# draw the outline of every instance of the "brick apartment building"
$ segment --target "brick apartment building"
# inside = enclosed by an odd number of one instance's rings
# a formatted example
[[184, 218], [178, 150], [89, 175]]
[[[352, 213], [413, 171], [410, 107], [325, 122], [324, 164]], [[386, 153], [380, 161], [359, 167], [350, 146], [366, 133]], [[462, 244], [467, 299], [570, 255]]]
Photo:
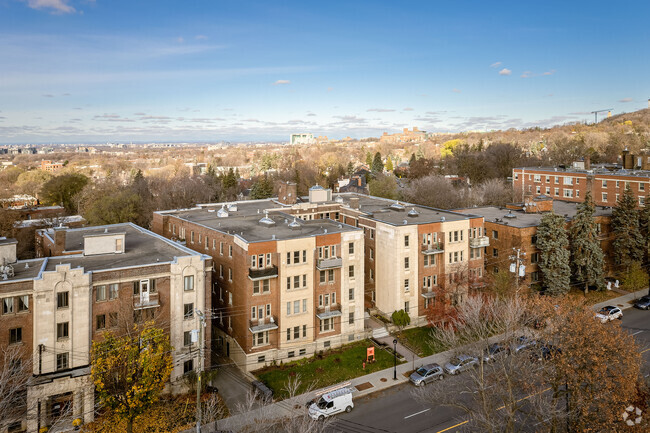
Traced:
[[[520, 284], [530, 285], [540, 282], [541, 273], [538, 267], [539, 254], [536, 245], [536, 238], [537, 230], [544, 213], [552, 211], [559, 215], [563, 215], [567, 221], [566, 226], [568, 230], [577, 212], [578, 204], [561, 201], [556, 201], [547, 196], [539, 196], [532, 198], [527, 198], [523, 204], [509, 204], [506, 208], [489, 206], [465, 209], [458, 212], [477, 214], [484, 216], [485, 234], [490, 238], [489, 246], [485, 251], [485, 268], [488, 273], [507, 272], [511, 263], [516, 262], [511, 257], [516, 255], [515, 248], [520, 250], [520, 256], [525, 267], [525, 277], [520, 278]], [[597, 223], [598, 237], [602, 249], [605, 254], [605, 274], [614, 272], [614, 265], [612, 251], [613, 234], [611, 228], [611, 208], [597, 205], [593, 219]]]
[[426, 306], [435, 299], [434, 289], [454, 285], [454, 302], [460, 302], [467, 293], [470, 278], [479, 279], [483, 276], [483, 249], [490, 242], [484, 234], [482, 217], [422, 207], [354, 193], [335, 194], [319, 186], [311, 188], [308, 197], [297, 197], [295, 184], [282, 184], [277, 199], [201, 205], [193, 209], [155, 212], [153, 230], [168, 238], [185, 241], [188, 247], [211, 255], [214, 260], [213, 317], [215, 344], [245, 370], [253, 370], [270, 362], [310, 355], [317, 351], [362, 338], [364, 334], [363, 317], [364, 307], [371, 307], [388, 316], [394, 311], [404, 309], [414, 318], [424, 318]]
[[[63, 228], [40, 230], [37, 234], [37, 259], [16, 260], [16, 240], [0, 239], [0, 263], [5, 263], [0, 278], [0, 348], [19, 350], [25, 362], [30, 362], [33, 375], [27, 388], [26, 415], [11, 426], [18, 431], [36, 432], [42, 427], [50, 426], [59, 417], [81, 418], [84, 423], [92, 420], [95, 406], [94, 388], [90, 375], [90, 348], [93, 340], [100, 337], [104, 330], [120, 331], [138, 321], [153, 319], [168, 332], [174, 351], [173, 356], [174, 366], [168, 390], [175, 392], [183, 388], [182, 376], [199, 365], [198, 343], [191, 343], [190, 331], [199, 327], [199, 319], [192, 312], [195, 307], [202, 310], [211, 302], [210, 296], [212, 261], [208, 256], [198, 253], [132, 224], [128, 223], [100, 227], [69, 229]], [[206, 339], [210, 340], [210, 328], [206, 327]]]
[[544, 195], [560, 200], [578, 203], [583, 201], [587, 191], [591, 191], [594, 203], [600, 206], [616, 206], [619, 196], [623, 194], [628, 184], [636, 197], [640, 206], [644, 206], [650, 191], [650, 152], [635, 156], [624, 150], [621, 156], [622, 165], [615, 167], [591, 166], [588, 159], [581, 163], [577, 163], [571, 168], [547, 167], [529, 167], [513, 169], [513, 183], [514, 191], [525, 197]]

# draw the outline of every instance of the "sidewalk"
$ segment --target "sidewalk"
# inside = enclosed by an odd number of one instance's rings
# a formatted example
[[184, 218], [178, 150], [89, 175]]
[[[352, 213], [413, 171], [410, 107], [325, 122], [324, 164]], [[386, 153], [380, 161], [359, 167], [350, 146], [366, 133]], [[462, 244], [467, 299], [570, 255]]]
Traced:
[[[352, 379], [350, 386], [354, 387], [353, 396], [355, 398], [386, 389], [410, 381], [407, 373], [424, 364], [433, 363], [444, 365], [456, 350], [452, 350], [435, 354], [424, 358], [411, 359], [411, 355], [406, 357], [408, 361], [396, 367], [398, 379], [394, 380], [394, 369], [390, 368]], [[282, 418], [306, 413], [305, 404], [312, 399], [319, 390], [315, 390], [309, 393], [304, 394], [244, 413], [235, 415], [218, 421], [218, 430], [227, 430], [237, 431], [243, 426], [252, 422], [256, 419]], [[633, 307], [630, 302], [648, 293], [648, 288], [640, 291], [621, 296], [595, 305], [591, 308], [597, 310], [607, 305], [615, 305], [622, 309]], [[202, 432], [207, 433], [215, 431], [214, 423], [202, 426]], [[188, 430], [183, 433], [193, 433], [195, 430]], [[382, 338], [389, 338], [392, 346], [392, 336]], [[412, 353], [407, 351], [408, 355]]]

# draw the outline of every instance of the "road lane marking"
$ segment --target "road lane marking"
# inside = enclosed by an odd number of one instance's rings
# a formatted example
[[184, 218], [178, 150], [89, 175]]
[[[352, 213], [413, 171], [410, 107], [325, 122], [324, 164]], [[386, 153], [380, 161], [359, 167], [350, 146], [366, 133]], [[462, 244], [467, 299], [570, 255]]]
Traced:
[[435, 433], [442, 433], [465, 424], [469, 422], [468, 420], [462, 422], [452, 426], [444, 429], [437, 432]]
[[[551, 387], [549, 387], [539, 392], [532, 394], [520, 399], [516, 400], [515, 403], [522, 401], [534, 396], [545, 392], [551, 389]], [[501, 410], [505, 408], [505, 405], [500, 407], [496, 410]]]
[[650, 351], [650, 348], [646, 349], [640, 352], [642, 354], [648, 351], [649, 349]]
[[404, 417], [404, 419], [408, 419], [409, 418], [426, 412], [430, 410], [430, 408], [423, 410], [419, 412], [409, 415]]
[[644, 332], [644, 330], [641, 330], [636, 332], [632, 334], [631, 335], [633, 336], [638, 334]]

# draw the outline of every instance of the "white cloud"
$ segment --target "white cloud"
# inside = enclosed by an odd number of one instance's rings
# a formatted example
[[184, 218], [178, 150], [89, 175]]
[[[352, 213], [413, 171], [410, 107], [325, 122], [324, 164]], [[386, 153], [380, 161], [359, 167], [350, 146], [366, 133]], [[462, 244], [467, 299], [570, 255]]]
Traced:
[[68, 4], [68, 0], [27, 0], [28, 7], [33, 9], [40, 10], [50, 10], [54, 14], [76, 13], [76, 9]]
[[495, 68], [499, 67], [502, 63], [503, 62], [498, 61], [490, 65], [491, 68]]
[[404, 111], [414, 111], [414, 109], [410, 107], [407, 107], [402, 110]]
[[511, 75], [512, 71], [506, 68], [502, 68], [498, 73], [503, 76], [507, 76]]
[[556, 72], [553, 68], [553, 70], [547, 71], [542, 74], [542, 75], [547, 76], [552, 75]]
[[619, 102], [624, 103], [633, 102], [634, 100], [634, 99], [630, 97], [625, 97], [627, 98], [620, 99]]
[[392, 112], [397, 111], [393, 109], [377, 108], [371, 108], [365, 111], [370, 112], [381, 112], [379, 113], [388, 112]]
[[532, 76], [532, 72], [530, 71], [524, 71], [520, 77], [523, 78], [530, 78]]
[[290, 80], [277, 80], [277, 81], [272, 84], [274, 85], [285, 85], [290, 84]]
[[206, 40], [209, 38], [205, 35], [197, 35], [196, 34], [195, 39], [200, 40]]
[[457, 93], [461, 93], [461, 90], [457, 89], [458, 88], [454, 88], [453, 87], [452, 92]]

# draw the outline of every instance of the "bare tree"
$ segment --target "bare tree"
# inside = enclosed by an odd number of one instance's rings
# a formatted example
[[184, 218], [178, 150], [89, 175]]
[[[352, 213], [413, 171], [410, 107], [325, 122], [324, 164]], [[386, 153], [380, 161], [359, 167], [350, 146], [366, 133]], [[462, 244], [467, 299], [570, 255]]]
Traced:
[[27, 405], [26, 396], [27, 386], [31, 376], [31, 363], [23, 357], [21, 351], [16, 348], [8, 348], [0, 350], [0, 431], [4, 431], [5, 428], [23, 418], [26, 413]]

